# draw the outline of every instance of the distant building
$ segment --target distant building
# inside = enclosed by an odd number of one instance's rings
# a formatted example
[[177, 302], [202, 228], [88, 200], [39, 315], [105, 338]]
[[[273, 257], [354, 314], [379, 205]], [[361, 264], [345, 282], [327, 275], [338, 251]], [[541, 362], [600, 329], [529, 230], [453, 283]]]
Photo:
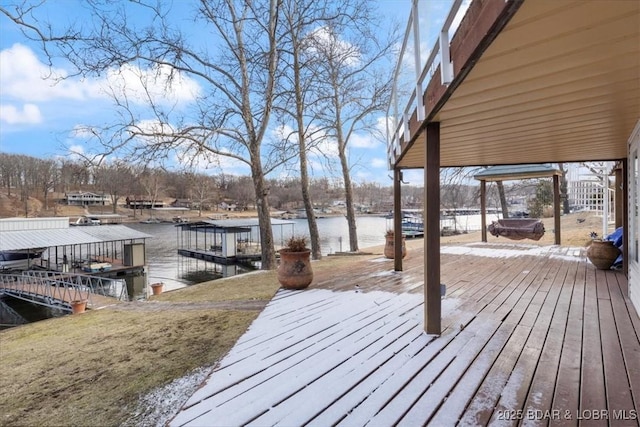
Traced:
[[76, 206], [84, 206], [105, 205], [108, 200], [109, 202], [109, 197], [103, 194], [102, 195], [94, 193], [88, 192], [72, 192], [68, 193], [65, 193], [65, 200], [67, 205]]
[[191, 208], [192, 206], [192, 201], [189, 199], [175, 199], [171, 204], [172, 207]]
[[222, 202], [218, 205], [221, 210], [230, 211], [236, 211], [238, 208], [237, 204], [233, 203]]
[[144, 209], [163, 208], [166, 206], [162, 200], [151, 200], [142, 196], [129, 196], [125, 199], [126, 207], [130, 209]]
[[[609, 181], [609, 174], [612, 164], [606, 163], [603, 167], [603, 172], [599, 174], [580, 165], [575, 163], [570, 163], [567, 175], [567, 190], [570, 207], [572, 211], [587, 211], [594, 212], [601, 215], [605, 208], [604, 183]], [[609, 215], [612, 219], [615, 204], [614, 199], [615, 193], [611, 185], [608, 182], [608, 194], [609, 200], [606, 206]]]

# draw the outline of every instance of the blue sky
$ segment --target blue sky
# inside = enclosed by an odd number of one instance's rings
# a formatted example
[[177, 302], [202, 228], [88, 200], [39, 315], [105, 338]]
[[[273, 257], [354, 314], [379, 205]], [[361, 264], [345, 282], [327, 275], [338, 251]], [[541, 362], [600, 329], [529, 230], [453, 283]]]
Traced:
[[[74, 77], [56, 82], [42, 78], [51, 74], [64, 77], [69, 74], [69, 69], [63, 62], [55, 63], [50, 70], [39, 48], [24, 37], [16, 27], [4, 15], [0, 17], [0, 152], [22, 154], [44, 158], [53, 158], [59, 156], [69, 156], [69, 148], [83, 152], [88, 149], [73, 130], [79, 126], [104, 123], [107, 117], [112, 114], [111, 101], [104, 96], [101, 89], [104, 77], [82, 80]], [[386, 161], [386, 145], [361, 132], [350, 142], [350, 158], [357, 162], [351, 175], [356, 182], [375, 181], [386, 185], [391, 184]], [[67, 20], [88, 16], [81, 0], [57, 0], [50, 3], [57, 7], [50, 9], [52, 19]], [[411, 0], [378, 0], [381, 13], [390, 18], [398, 20], [404, 30], [411, 6]], [[223, 163], [221, 167], [225, 173], [249, 175], [248, 169], [241, 163], [231, 161]], [[419, 181], [422, 171], [405, 175], [405, 180]], [[318, 167], [315, 171], [316, 176], [328, 173]], [[186, 91], [182, 90], [175, 93], [176, 98]]]

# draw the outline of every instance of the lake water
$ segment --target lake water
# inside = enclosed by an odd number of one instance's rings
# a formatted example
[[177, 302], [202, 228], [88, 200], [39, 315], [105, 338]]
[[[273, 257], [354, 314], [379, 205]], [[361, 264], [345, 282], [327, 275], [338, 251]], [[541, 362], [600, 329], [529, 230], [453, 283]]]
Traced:
[[[153, 236], [147, 240], [148, 283], [164, 282], [166, 290], [177, 289], [188, 285], [244, 272], [252, 270], [246, 266], [225, 266], [205, 261], [177, 255], [178, 229], [171, 224], [126, 224], [130, 227]], [[320, 237], [321, 250], [324, 255], [349, 250], [348, 231], [348, 225], [345, 217], [317, 218]], [[369, 216], [357, 217], [358, 244], [360, 249], [384, 244], [384, 231], [391, 226], [391, 221], [383, 217]], [[287, 238], [292, 234], [309, 236], [307, 219], [292, 219], [293, 227], [286, 225], [281, 228], [275, 226], [273, 232], [276, 245], [282, 245]]]
[[[128, 279], [131, 299], [145, 299], [148, 291], [147, 284], [163, 282], [165, 291], [178, 289], [194, 284], [251, 271], [253, 267], [242, 265], [223, 265], [178, 255], [178, 228], [171, 224], [151, 224], [134, 223], [126, 225], [154, 237], [146, 239], [147, 269], [147, 277], [142, 276]], [[317, 218], [323, 255], [349, 250], [348, 227], [345, 217]], [[358, 246], [361, 251], [368, 247], [384, 245], [385, 241], [384, 235], [386, 230], [392, 227], [392, 220], [376, 216], [359, 216], [357, 220]], [[0, 300], [0, 325], [11, 320], [3, 320], [3, 316], [13, 317], [16, 312], [30, 322], [66, 314], [59, 310], [42, 307], [9, 298], [5, 298], [3, 304]], [[309, 236], [307, 219], [292, 219], [293, 226], [274, 227], [274, 241], [279, 247], [292, 234]], [[450, 220], [441, 220], [441, 226], [463, 230], [472, 231], [480, 229], [480, 215], [458, 216], [456, 225]], [[488, 215], [487, 222], [495, 219]]]
[[[147, 240], [148, 283], [164, 282], [166, 290], [178, 289], [192, 284], [249, 271], [250, 267], [233, 265], [225, 266], [205, 261], [177, 255], [178, 229], [171, 224], [128, 224], [132, 227], [155, 237]], [[321, 252], [325, 255], [349, 250], [348, 225], [345, 217], [334, 217], [318, 218], [317, 222], [320, 236]], [[362, 251], [368, 247], [384, 245], [385, 241], [384, 235], [386, 230], [393, 227], [392, 220], [378, 216], [358, 216], [357, 221], [358, 247]], [[293, 227], [286, 225], [281, 228], [274, 226], [273, 232], [275, 245], [282, 245], [292, 234], [309, 236], [307, 219], [292, 219]], [[481, 215], [460, 215], [455, 219], [443, 219], [440, 226], [459, 230], [474, 231], [480, 229]], [[487, 222], [497, 218], [492, 215], [487, 215]], [[139, 294], [140, 299], [145, 296]]]

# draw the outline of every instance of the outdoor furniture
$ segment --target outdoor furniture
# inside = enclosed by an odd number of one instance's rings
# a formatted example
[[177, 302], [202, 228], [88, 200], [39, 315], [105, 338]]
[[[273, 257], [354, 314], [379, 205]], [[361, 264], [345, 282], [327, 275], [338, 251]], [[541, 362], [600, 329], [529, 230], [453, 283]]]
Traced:
[[502, 236], [512, 240], [532, 239], [537, 241], [544, 235], [545, 231], [544, 225], [541, 220], [535, 219], [519, 219], [500, 219], [491, 223], [488, 227], [488, 231], [494, 236], [498, 237]]

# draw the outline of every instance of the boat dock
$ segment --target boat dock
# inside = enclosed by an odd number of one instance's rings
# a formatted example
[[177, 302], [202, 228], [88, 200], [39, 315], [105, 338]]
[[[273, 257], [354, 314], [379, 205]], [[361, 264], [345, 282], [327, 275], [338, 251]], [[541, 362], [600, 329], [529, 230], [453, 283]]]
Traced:
[[180, 255], [203, 260], [220, 264], [228, 264], [243, 263], [261, 260], [261, 253], [252, 253], [244, 254], [238, 253], [232, 256], [224, 256], [221, 250], [207, 250], [185, 249], [178, 249], [178, 254]]
[[[178, 224], [178, 254], [189, 257], [222, 264], [248, 263], [261, 260], [261, 250], [259, 226], [258, 218], [247, 218], [245, 219], [237, 219], [207, 220]], [[274, 237], [280, 234], [280, 245], [284, 244], [283, 226], [290, 226], [293, 234], [294, 222], [276, 219], [271, 219], [274, 232]]]

